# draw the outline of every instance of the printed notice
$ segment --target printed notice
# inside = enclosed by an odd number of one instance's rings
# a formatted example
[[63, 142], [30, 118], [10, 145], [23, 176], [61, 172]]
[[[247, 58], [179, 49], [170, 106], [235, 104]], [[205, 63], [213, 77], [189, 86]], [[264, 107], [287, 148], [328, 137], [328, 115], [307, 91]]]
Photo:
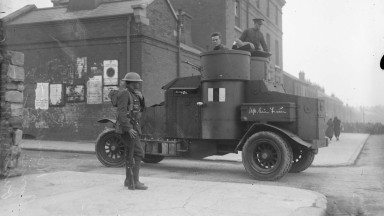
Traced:
[[118, 85], [118, 60], [104, 60], [103, 64], [104, 68], [104, 74], [103, 72], [104, 81], [104, 85]]
[[49, 94], [50, 92], [49, 101], [49, 105], [52, 106], [58, 106], [63, 105], [63, 85], [61, 84], [50, 84]]
[[35, 96], [36, 94], [35, 101], [35, 109], [40, 109], [47, 110], [49, 106], [49, 83], [37, 83], [37, 85], [35, 91]]
[[102, 102], [102, 76], [94, 76], [92, 79], [91, 77], [87, 83], [87, 104], [101, 104]]
[[82, 78], [83, 74], [86, 74], [87, 72], [87, 57], [78, 57], [77, 60], [77, 78]]
[[109, 102], [111, 101], [109, 97], [108, 96], [109, 92], [112, 90], [116, 90], [120, 89], [116, 86], [104, 86], [103, 93], [103, 101], [105, 102]]
[[66, 86], [66, 102], [72, 103], [79, 102], [85, 102], [85, 92], [84, 85], [70, 85]]

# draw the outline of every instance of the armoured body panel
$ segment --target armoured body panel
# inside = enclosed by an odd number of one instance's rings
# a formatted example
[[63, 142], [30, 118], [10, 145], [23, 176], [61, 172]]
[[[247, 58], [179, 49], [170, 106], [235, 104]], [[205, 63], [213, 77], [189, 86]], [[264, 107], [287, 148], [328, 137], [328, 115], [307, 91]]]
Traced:
[[201, 79], [202, 83], [201, 87], [202, 91], [202, 99], [203, 105], [201, 109], [201, 129], [202, 139], [240, 139], [242, 135], [242, 126], [240, 120], [240, 115], [239, 111], [241, 102], [242, 104], [245, 100], [245, 84], [250, 78], [250, 55], [248, 52], [240, 51], [214, 51], [205, 53], [201, 56], [203, 69]]

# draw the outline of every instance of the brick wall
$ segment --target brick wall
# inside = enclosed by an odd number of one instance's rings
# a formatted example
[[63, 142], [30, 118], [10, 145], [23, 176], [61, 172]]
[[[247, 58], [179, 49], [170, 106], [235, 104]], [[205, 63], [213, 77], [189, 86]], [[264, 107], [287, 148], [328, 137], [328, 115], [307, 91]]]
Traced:
[[1, 74], [0, 92], [1, 96], [0, 135], [0, 178], [20, 174], [18, 170], [18, 160], [21, 151], [19, 145], [22, 138], [22, 130], [23, 100], [24, 80], [25, 78], [23, 64], [24, 66], [24, 54], [19, 52], [12, 52], [2, 49], [0, 52]]
[[[36, 109], [36, 88], [38, 83], [50, 84], [62, 84], [64, 89], [69, 85], [85, 85], [89, 78], [103, 73], [103, 60], [118, 60], [118, 75], [120, 80], [128, 72], [127, 63], [127, 17], [120, 17], [100, 18], [71, 21], [56, 22], [49, 25], [35, 24], [7, 26], [7, 46], [11, 49], [25, 53], [25, 74], [26, 78], [24, 96], [25, 107], [23, 111], [23, 133], [31, 135], [38, 139], [53, 140], [95, 140], [100, 133], [109, 125], [96, 123], [98, 119], [105, 117], [114, 118], [116, 112], [109, 102], [104, 101], [100, 104], [89, 104], [83, 101], [79, 102], [68, 102], [65, 95], [63, 104], [54, 106], [49, 105], [48, 109]], [[147, 9], [147, 15], [150, 20], [149, 26], [135, 24], [134, 20], [131, 21], [130, 62], [131, 71], [136, 71], [144, 77], [143, 89], [149, 106], [163, 101], [162, 87], [176, 77], [177, 72], [177, 51], [175, 30], [177, 22], [173, 13], [165, 0], [155, 0]], [[78, 57], [86, 57], [87, 70], [78, 74], [76, 62]], [[185, 53], [182, 58], [199, 65], [199, 56]], [[183, 65], [181, 75], [189, 75], [196, 73], [190, 67]], [[96, 74], [90, 68], [94, 66], [98, 68]]]
[[226, 42], [225, 28], [226, 12], [225, 6], [225, 1], [221, 0], [172, 0], [170, 1], [175, 9], [182, 9], [192, 16], [192, 23], [191, 27], [192, 35], [192, 42], [198, 46], [208, 50], [211, 45], [211, 39], [210, 35], [214, 32], [221, 32], [223, 35], [223, 41]]

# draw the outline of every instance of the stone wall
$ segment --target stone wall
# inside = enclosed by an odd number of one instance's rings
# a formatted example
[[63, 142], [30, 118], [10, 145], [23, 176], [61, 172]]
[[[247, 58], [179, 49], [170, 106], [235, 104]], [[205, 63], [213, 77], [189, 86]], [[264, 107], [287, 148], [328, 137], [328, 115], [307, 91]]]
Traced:
[[22, 129], [23, 99], [24, 81], [25, 77], [23, 65], [24, 65], [24, 54], [19, 52], [14, 52], [1, 49], [0, 54], [1, 74], [0, 91], [1, 97], [0, 101], [1, 105], [0, 120], [0, 178], [20, 174], [18, 170], [18, 161], [21, 151], [19, 145], [22, 139]]

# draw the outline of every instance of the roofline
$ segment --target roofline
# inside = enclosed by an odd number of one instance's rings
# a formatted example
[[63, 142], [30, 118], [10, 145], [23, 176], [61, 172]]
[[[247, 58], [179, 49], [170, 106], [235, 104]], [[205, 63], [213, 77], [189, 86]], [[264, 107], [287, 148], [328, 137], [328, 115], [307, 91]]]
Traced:
[[[0, 19], [0, 22], [7, 23], [12, 21], [21, 16], [26, 14], [33, 10], [37, 10], [52, 9], [53, 7], [38, 8], [34, 5], [27, 5], [22, 8]], [[178, 18], [177, 14], [169, 0], [166, 0], [166, 2], [170, 8], [171, 10], [171, 12], [176, 20], [178, 20]], [[103, 2], [102, 4], [115, 3], [113, 2]], [[65, 6], [59, 6], [58, 8], [62, 7], [63, 8], [68, 8]], [[48, 23], [51, 21], [46, 21], [48, 22], [38, 22], [41, 23]], [[130, 16], [133, 13], [128, 13], [130, 14], [124, 14]], [[95, 17], [93, 18], [103, 18], [101, 17]], [[110, 17], [108, 16], [102, 16], [105, 17]], [[93, 17], [91, 17], [89, 18], [92, 19]], [[23, 25], [25, 24], [21, 24], [19, 25]], [[148, 6], [151, 4], [147, 5]]]
[[32, 4], [34, 5], [27, 5], [15, 11], [0, 19], [1, 22], [6, 23], [10, 22], [14, 20], [20, 16], [25, 15], [27, 13], [28, 13], [33, 10], [37, 9], [36, 5]]
[[282, 71], [284, 75], [285, 75], [293, 79], [295, 79], [295, 80], [305, 84], [310, 84], [306, 81], [301, 80], [297, 77], [296, 77], [293, 75], [285, 71]]
[[173, 15], [176, 20], [178, 20], [178, 17], [172, 5], [169, 0], [166, 0], [167, 3], [171, 9]]

